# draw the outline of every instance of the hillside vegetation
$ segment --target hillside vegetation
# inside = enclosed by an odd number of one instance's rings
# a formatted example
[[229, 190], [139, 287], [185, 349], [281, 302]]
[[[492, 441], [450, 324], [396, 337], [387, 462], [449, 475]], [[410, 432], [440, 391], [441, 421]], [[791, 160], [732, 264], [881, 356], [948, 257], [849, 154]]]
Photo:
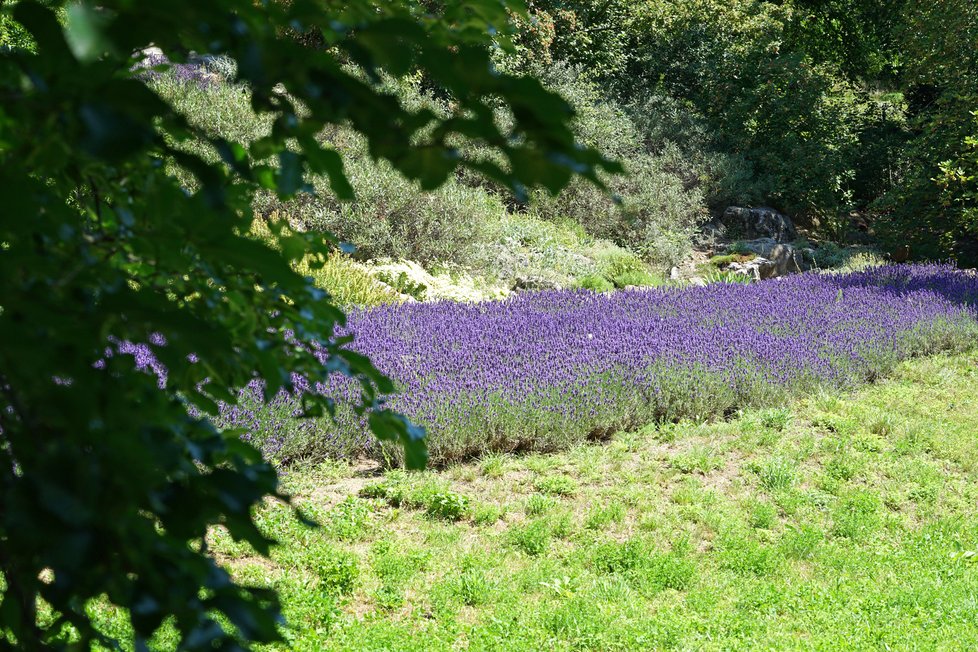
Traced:
[[0, 1], [0, 340], [0, 613], [0, 647], [21, 649], [580, 650], [978, 647], [976, 485], [978, 273], [978, 219], [978, 4], [973, 0], [473, 0], [178, 0]]
[[[299, 230], [329, 231], [355, 246], [358, 261], [411, 260], [433, 273], [469, 273], [491, 290], [476, 297], [527, 287], [622, 287], [616, 278], [623, 259], [632, 275], [623, 284], [646, 286], [686, 258], [697, 240], [698, 226], [731, 205], [772, 206], [792, 215], [814, 238], [876, 246], [900, 259], [955, 259], [966, 266], [978, 262], [974, 225], [977, 162], [973, 138], [978, 132], [978, 75], [973, 52], [957, 44], [974, 41], [978, 20], [973, 2], [952, 0], [930, 10], [902, 0], [756, 2], [700, 0], [691, 3], [579, 0], [569, 3], [531, 2], [530, 23], [517, 23], [516, 50], [496, 54], [498, 69], [537, 77], [568, 100], [577, 113], [573, 126], [580, 141], [625, 164], [626, 175], [606, 175], [611, 195], [580, 179], [554, 197], [542, 191], [513, 199], [502, 187], [464, 171], [436, 191], [424, 191], [372, 156], [355, 130], [339, 125], [319, 135], [342, 154], [357, 200], [337, 201], [326, 177], [313, 177], [308, 193], [282, 203], [270, 193], [256, 200], [255, 211], [263, 219], [284, 220]], [[156, 77], [155, 88], [208, 134], [250, 143], [270, 133], [271, 122], [253, 113], [247, 89], [234, 85], [234, 62], [214, 60], [203, 74], [190, 68]], [[451, 96], [420, 73], [386, 81], [386, 90], [405, 105], [448, 117], [455, 110]], [[457, 146], [467, 154], [492, 160], [491, 150], [475, 140], [459, 139]], [[557, 242], [525, 239], [541, 220], [554, 226]], [[495, 120], [507, 124], [513, 117], [499, 110]], [[342, 299], [345, 291], [335, 281], [331, 287]]]
[[[313, 530], [295, 521], [284, 505], [268, 503], [256, 516], [263, 529], [280, 541], [267, 561], [215, 529], [209, 540], [215, 555], [241, 581], [277, 588], [283, 597], [290, 644], [297, 650], [415, 650], [880, 649], [958, 649], [978, 646], [973, 597], [978, 593], [978, 460], [973, 435], [978, 429], [978, 355], [970, 353], [901, 364], [893, 378], [852, 394], [825, 393], [777, 408], [744, 411], [725, 423], [703, 424], [688, 421], [618, 433], [607, 444], [585, 444], [560, 454], [490, 457], [441, 472], [376, 474], [376, 468], [332, 463], [292, 469], [285, 481], [304, 512], [324, 525]], [[113, 613], [101, 611], [102, 622], [117, 622]]]

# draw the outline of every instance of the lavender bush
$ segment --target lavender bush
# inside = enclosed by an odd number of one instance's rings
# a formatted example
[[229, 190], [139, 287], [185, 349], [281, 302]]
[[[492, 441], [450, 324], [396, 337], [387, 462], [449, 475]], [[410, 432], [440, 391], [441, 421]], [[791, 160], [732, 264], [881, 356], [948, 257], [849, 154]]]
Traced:
[[[879, 267], [845, 275], [806, 274], [747, 286], [735, 284], [597, 294], [586, 291], [556, 291], [521, 295], [505, 301], [478, 304], [436, 303], [385, 306], [352, 314], [348, 330], [357, 337], [353, 345], [398, 383], [401, 390], [389, 404], [428, 429], [432, 460], [443, 463], [491, 451], [551, 450], [658, 420], [712, 417], [742, 407], [772, 404], [817, 388], [846, 389], [878, 377], [909, 356], [969, 346], [978, 335], [978, 279], [947, 265]], [[240, 405], [225, 409], [221, 425], [245, 428], [270, 456], [282, 460], [303, 457], [389, 454], [375, 446], [361, 422], [340, 406], [336, 420], [299, 420], [299, 393], [313, 390], [298, 381], [296, 391], [262, 403], [260, 387], [246, 388]], [[338, 398], [356, 399], [348, 382], [338, 377], [331, 386], [315, 388]]]

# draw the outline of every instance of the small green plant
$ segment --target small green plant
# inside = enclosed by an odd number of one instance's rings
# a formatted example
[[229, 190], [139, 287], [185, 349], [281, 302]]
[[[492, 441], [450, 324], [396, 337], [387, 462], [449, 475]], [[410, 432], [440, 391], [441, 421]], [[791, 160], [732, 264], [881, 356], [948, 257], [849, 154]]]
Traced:
[[601, 544], [596, 547], [592, 556], [592, 564], [597, 571], [605, 573], [619, 573], [632, 570], [643, 564], [647, 559], [650, 553], [648, 544], [642, 540], [633, 538], [623, 542], [612, 541]]
[[592, 530], [600, 530], [612, 523], [619, 523], [624, 519], [625, 513], [625, 508], [620, 502], [612, 502], [605, 504], [597, 503], [593, 504], [586, 517], [584, 524], [585, 528]]
[[472, 520], [475, 525], [483, 526], [495, 524], [504, 516], [505, 511], [503, 507], [492, 504], [480, 504], [472, 510]]
[[895, 417], [891, 414], [882, 413], [878, 413], [873, 415], [868, 421], [866, 425], [868, 432], [874, 435], [885, 438], [893, 435], [898, 430], [898, 423]]
[[342, 254], [335, 254], [327, 259], [322, 267], [313, 267], [307, 260], [296, 264], [296, 271], [311, 277], [317, 286], [327, 291], [333, 300], [342, 306], [370, 307], [396, 303], [402, 299], [386, 285], [378, 281], [365, 270]]
[[552, 497], [539, 494], [533, 494], [527, 498], [524, 509], [527, 516], [539, 516], [549, 511], [555, 507], [557, 503]]
[[643, 585], [647, 588], [655, 591], [668, 589], [683, 591], [689, 587], [696, 575], [696, 566], [693, 561], [675, 552], [669, 553], [657, 553], [650, 556], [640, 569], [640, 575]]
[[573, 519], [569, 511], [564, 511], [550, 517], [550, 526], [551, 534], [556, 538], [561, 539], [565, 539], [569, 537], [573, 530]]
[[740, 263], [747, 262], [757, 257], [752, 251], [747, 253], [733, 253], [713, 256], [708, 262], [712, 265], [718, 268], [723, 268], [735, 262]]
[[359, 574], [359, 569], [356, 555], [337, 549], [330, 549], [327, 554], [317, 554], [315, 570], [321, 587], [327, 592], [334, 595], [346, 595], [351, 593], [356, 585]]
[[371, 499], [378, 499], [383, 500], [393, 507], [400, 507], [407, 497], [407, 493], [405, 485], [400, 475], [396, 472], [392, 472], [382, 481], [377, 483], [366, 485], [359, 493], [360, 497]]
[[700, 473], [705, 475], [714, 470], [721, 468], [722, 462], [720, 458], [715, 453], [713, 449], [703, 446], [697, 446], [685, 452], [674, 456], [670, 462], [671, 466], [683, 473]]
[[450, 491], [448, 492], [438, 492], [430, 496], [426, 508], [426, 513], [430, 516], [447, 520], [456, 521], [468, 515], [470, 508], [469, 499], [465, 496]]
[[805, 523], [800, 525], [789, 525], [780, 543], [780, 549], [785, 556], [792, 559], [807, 559], [811, 558], [818, 545], [824, 540], [823, 532], [813, 525]]
[[576, 582], [567, 576], [562, 576], [549, 581], [541, 581], [539, 585], [549, 590], [554, 596], [562, 598], [570, 598], [574, 596], [576, 589]]
[[776, 522], [778, 511], [776, 507], [770, 503], [762, 501], [755, 500], [748, 502], [748, 520], [751, 527], [757, 529], [770, 529]]
[[754, 254], [754, 253], [747, 243], [740, 241], [736, 241], [727, 246], [728, 255], [748, 256]]
[[353, 496], [349, 496], [334, 507], [328, 514], [329, 530], [335, 537], [344, 540], [355, 540], [361, 538], [367, 530], [370, 522], [371, 504]]
[[727, 270], [714, 269], [707, 272], [701, 279], [708, 284], [720, 283], [735, 284], [749, 284], [753, 281], [752, 277], [746, 274]]
[[387, 584], [383, 584], [373, 592], [372, 596], [375, 604], [381, 611], [393, 611], [403, 606], [405, 602], [405, 592], [402, 587]]
[[418, 301], [424, 301], [428, 288], [422, 283], [411, 280], [405, 271], [402, 271], [395, 276], [391, 273], [383, 272], [376, 272], [376, 278], [387, 285], [400, 294], [411, 296]]
[[784, 431], [790, 423], [792, 418], [792, 413], [790, 409], [786, 408], [773, 408], [762, 410], [758, 413], [759, 421], [761, 426], [777, 431]]
[[576, 287], [597, 292], [609, 292], [615, 289], [615, 285], [605, 277], [599, 274], [591, 273], [580, 278], [576, 283]]
[[776, 491], [788, 489], [795, 483], [797, 466], [792, 460], [781, 457], [772, 457], [755, 466], [754, 469], [758, 476], [763, 487], [771, 491]]
[[719, 554], [722, 567], [740, 574], [761, 576], [771, 574], [780, 564], [780, 555], [778, 551], [751, 538], [734, 535], [729, 535], [722, 539], [719, 546]]
[[483, 458], [480, 464], [480, 469], [483, 476], [490, 478], [497, 478], [503, 475], [506, 457], [497, 453], [491, 453]]
[[387, 539], [382, 539], [373, 545], [371, 551], [372, 566], [373, 572], [386, 581], [404, 582], [416, 573], [427, 568], [430, 557], [430, 553], [421, 548], [411, 548]]
[[636, 287], [658, 287], [665, 284], [665, 279], [650, 272], [645, 270], [636, 270], [623, 272], [609, 278], [616, 288]]
[[879, 512], [882, 507], [882, 502], [879, 496], [873, 492], [862, 490], [856, 490], [843, 497], [833, 511], [831, 532], [834, 536], [851, 539], [859, 539], [866, 536], [874, 531], [879, 527], [880, 519]]
[[477, 606], [486, 603], [493, 587], [483, 571], [472, 568], [467, 568], [457, 575], [451, 584], [452, 593], [464, 604], [468, 606]]
[[840, 451], [831, 457], [825, 464], [825, 472], [832, 478], [841, 481], [849, 481], [859, 473], [861, 466], [858, 459], [851, 454]]
[[552, 475], [538, 478], [534, 484], [535, 488], [539, 491], [546, 494], [562, 496], [571, 496], [577, 491], [578, 485], [574, 479], [565, 475]]
[[545, 552], [549, 545], [552, 537], [552, 532], [549, 523], [544, 519], [538, 519], [522, 525], [511, 528], [509, 532], [509, 537], [512, 544], [530, 556], [536, 556]]

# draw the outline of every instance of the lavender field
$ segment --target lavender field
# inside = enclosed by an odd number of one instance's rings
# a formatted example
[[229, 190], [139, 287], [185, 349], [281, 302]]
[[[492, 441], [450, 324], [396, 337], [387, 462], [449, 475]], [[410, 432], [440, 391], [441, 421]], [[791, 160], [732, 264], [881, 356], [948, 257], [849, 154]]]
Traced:
[[[823, 390], [842, 390], [875, 379], [907, 357], [969, 346], [978, 335], [978, 278], [944, 265], [881, 267], [844, 275], [804, 274], [752, 285], [730, 284], [598, 294], [586, 291], [556, 291], [525, 294], [505, 301], [473, 304], [442, 302], [395, 305], [352, 313], [348, 329], [357, 337], [352, 347], [366, 354], [402, 389], [389, 404], [426, 428], [432, 460], [443, 463], [494, 451], [549, 451], [661, 420], [702, 419], [729, 414], [738, 408], [779, 404], [792, 396]], [[297, 397], [283, 394], [265, 406], [253, 389], [245, 391], [241, 405], [224, 409], [223, 424], [245, 428], [271, 457], [284, 460], [302, 457], [375, 455], [380, 452], [360, 421], [341, 408], [337, 420], [296, 420]], [[349, 395], [352, 386], [338, 377], [332, 386], [318, 388], [335, 396]]]

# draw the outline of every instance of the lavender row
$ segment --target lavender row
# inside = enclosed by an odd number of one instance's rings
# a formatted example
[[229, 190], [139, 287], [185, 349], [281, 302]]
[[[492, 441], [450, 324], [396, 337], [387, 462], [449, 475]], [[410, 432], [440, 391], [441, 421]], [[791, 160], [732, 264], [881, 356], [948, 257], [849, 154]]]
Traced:
[[[845, 275], [806, 274], [752, 285], [733, 284], [601, 294], [584, 291], [555, 291], [521, 295], [501, 302], [466, 304], [444, 302], [389, 306], [352, 313], [349, 328], [356, 337], [354, 346], [399, 384], [400, 393], [390, 398], [390, 405], [427, 428], [432, 458], [443, 462], [497, 450], [550, 450], [661, 419], [706, 418], [741, 407], [773, 404], [817, 388], [846, 389], [886, 373], [899, 361], [914, 355], [970, 346], [978, 334], [978, 279], [947, 265], [881, 267]], [[246, 428], [271, 457], [377, 455], [378, 450], [361, 422], [342, 410], [337, 420], [295, 420], [298, 404], [293, 395], [281, 394], [266, 405], [252, 387], [239, 406], [226, 408], [221, 424]], [[318, 391], [352, 399], [353, 386], [339, 378]]]

